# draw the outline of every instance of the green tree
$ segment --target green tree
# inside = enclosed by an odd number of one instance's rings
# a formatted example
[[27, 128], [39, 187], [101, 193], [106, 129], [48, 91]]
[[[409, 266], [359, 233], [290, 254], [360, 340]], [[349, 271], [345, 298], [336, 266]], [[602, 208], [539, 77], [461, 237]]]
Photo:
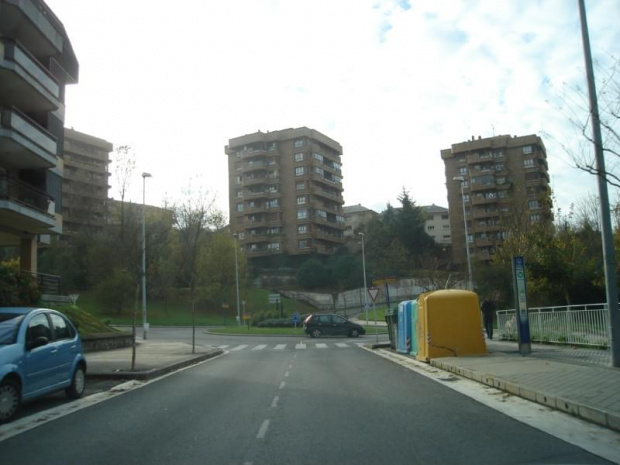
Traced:
[[298, 270], [297, 276], [298, 284], [305, 289], [313, 289], [329, 287], [331, 283], [331, 271], [322, 261], [316, 258], [311, 258], [301, 265]]

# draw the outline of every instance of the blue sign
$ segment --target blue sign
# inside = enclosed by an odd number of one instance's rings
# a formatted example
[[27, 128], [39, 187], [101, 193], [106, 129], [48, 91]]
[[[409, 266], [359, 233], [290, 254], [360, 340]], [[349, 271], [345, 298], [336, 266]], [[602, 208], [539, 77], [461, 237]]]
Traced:
[[291, 317], [291, 319], [292, 323], [297, 324], [301, 323], [300, 322], [300, 314], [296, 312]]

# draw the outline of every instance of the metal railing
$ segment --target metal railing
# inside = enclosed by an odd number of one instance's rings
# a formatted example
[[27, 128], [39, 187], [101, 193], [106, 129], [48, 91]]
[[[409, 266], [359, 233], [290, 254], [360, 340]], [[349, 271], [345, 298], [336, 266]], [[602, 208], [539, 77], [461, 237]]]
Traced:
[[[529, 309], [530, 334], [532, 342], [537, 342], [602, 347], [608, 347], [610, 339], [609, 332], [609, 315], [606, 303], [595, 304], [532, 308]], [[517, 323], [514, 309], [497, 311], [498, 336], [502, 340], [517, 340]]]
[[0, 174], [0, 199], [6, 199], [18, 202], [24, 205], [49, 215], [50, 205], [53, 201], [52, 197], [25, 183], [7, 175]]

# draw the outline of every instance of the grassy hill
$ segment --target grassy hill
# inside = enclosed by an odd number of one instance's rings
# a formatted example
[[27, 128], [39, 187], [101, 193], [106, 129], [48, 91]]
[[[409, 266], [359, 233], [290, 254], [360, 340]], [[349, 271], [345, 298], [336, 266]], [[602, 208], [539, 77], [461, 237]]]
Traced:
[[98, 318], [92, 315], [88, 312], [79, 308], [79, 307], [71, 305], [65, 305], [61, 306], [52, 306], [52, 308], [64, 314], [77, 326], [78, 332], [82, 335], [116, 332], [118, 331], [109, 327]]

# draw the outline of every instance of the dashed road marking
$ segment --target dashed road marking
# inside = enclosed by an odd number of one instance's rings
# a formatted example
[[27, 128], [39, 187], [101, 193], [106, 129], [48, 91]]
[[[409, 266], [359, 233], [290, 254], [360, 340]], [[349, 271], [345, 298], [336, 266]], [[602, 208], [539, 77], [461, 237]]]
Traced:
[[272, 408], [276, 408], [279, 400], [279, 396], [275, 396], [272, 402], [271, 407]]
[[349, 345], [345, 343], [336, 343], [335, 345], [338, 347], [342, 348], [346, 348], [350, 346]]
[[266, 419], [268, 420], [264, 420], [259, 430], [256, 438], [259, 439], [263, 439], [265, 436], [267, 432], [270, 422], [270, 420]]
[[262, 350], [266, 348], [268, 346], [265, 344], [260, 344], [262, 345], [258, 345], [252, 348], [251, 350], [255, 351], [258, 350]]
[[275, 346], [274, 350], [282, 350], [286, 348], [286, 344], [279, 344]]
[[289, 377], [290, 372], [287, 371], [285, 374], [285, 377]]
[[296, 343], [295, 349], [306, 349], [306, 344], [304, 343], [298, 343], [297, 345]]
[[286, 383], [283, 381], [280, 383], [279, 389], [283, 389], [284, 388]]
[[315, 344], [316, 348], [322, 349], [326, 349], [327, 348], [327, 344], [323, 343], [317, 343]]

